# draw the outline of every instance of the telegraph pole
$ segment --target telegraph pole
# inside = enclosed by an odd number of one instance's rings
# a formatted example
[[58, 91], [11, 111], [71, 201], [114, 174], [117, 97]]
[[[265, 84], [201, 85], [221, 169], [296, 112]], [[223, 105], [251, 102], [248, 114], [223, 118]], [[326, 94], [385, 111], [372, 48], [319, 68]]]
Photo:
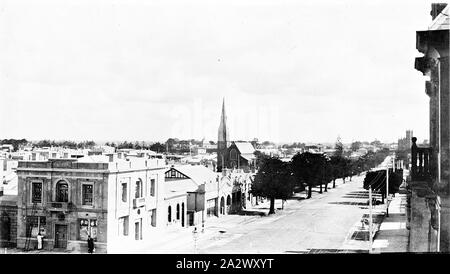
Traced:
[[388, 209], [389, 205], [389, 199], [388, 201], [389, 193], [389, 165], [387, 165], [386, 172], [386, 216], [389, 217]]
[[436, 200], [436, 205], [438, 213], [438, 225], [437, 242], [437, 252], [440, 252], [440, 243], [441, 225], [441, 217], [440, 219], [441, 212], [440, 197], [438, 196]]
[[370, 185], [369, 187], [369, 246], [369, 253], [372, 253], [373, 240], [372, 229], [372, 189]]

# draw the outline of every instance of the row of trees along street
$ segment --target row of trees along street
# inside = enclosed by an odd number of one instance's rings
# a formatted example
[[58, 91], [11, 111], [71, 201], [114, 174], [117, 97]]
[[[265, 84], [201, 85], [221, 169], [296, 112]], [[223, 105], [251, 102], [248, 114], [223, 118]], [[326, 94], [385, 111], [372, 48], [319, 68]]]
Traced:
[[332, 187], [336, 188], [335, 179], [342, 179], [344, 184], [347, 177], [351, 182], [352, 176], [358, 175], [375, 167], [382, 163], [385, 158], [389, 155], [389, 149], [383, 149], [376, 152], [371, 151], [364, 155], [356, 159], [351, 159], [344, 154], [342, 143], [337, 141], [334, 154], [330, 156], [322, 153], [314, 153], [308, 152], [298, 153], [288, 162], [284, 162], [277, 157], [271, 157], [260, 153], [256, 154], [257, 158], [258, 171], [253, 182], [251, 192], [253, 196], [267, 197], [270, 201], [270, 207], [269, 214], [275, 213], [275, 199], [280, 199], [285, 200], [291, 198], [295, 192], [300, 192], [308, 188], [307, 194], [307, 198], [312, 198], [312, 187], [319, 187], [319, 193], [328, 192], [328, 186], [332, 181]]

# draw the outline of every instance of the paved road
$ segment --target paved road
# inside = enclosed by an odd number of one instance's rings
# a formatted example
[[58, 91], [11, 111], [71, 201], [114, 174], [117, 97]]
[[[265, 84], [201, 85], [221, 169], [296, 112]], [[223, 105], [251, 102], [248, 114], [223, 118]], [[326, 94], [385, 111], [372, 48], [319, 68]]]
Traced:
[[[314, 191], [312, 199], [305, 199], [303, 193], [296, 199], [288, 200], [284, 210], [279, 210], [276, 214], [262, 217], [258, 216], [246, 216], [232, 215], [208, 221], [205, 235], [198, 238], [197, 243], [197, 253], [290, 253], [303, 252], [313, 249], [332, 249], [353, 248], [348, 243], [355, 225], [360, 224], [361, 217], [368, 212], [366, 203], [367, 199], [367, 193], [362, 187], [363, 176], [353, 178], [351, 182], [347, 181], [344, 185], [340, 179], [336, 188], [322, 194]], [[191, 240], [187, 240], [191, 242], [179, 243], [179, 247], [171, 245], [171, 252], [193, 253], [195, 243]], [[361, 249], [365, 242], [361, 241], [353, 249]]]

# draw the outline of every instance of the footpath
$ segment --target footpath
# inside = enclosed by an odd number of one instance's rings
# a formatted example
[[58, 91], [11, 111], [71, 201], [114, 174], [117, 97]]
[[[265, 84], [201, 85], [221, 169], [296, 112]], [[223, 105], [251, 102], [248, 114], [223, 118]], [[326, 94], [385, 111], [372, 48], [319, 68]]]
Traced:
[[[385, 204], [381, 204], [374, 206], [372, 213], [373, 221], [374, 234], [373, 238], [372, 253], [400, 253], [408, 252], [409, 231], [406, 227], [406, 194], [402, 194], [396, 193], [389, 205], [387, 213]], [[359, 221], [354, 224], [343, 244], [343, 249], [356, 250], [369, 250], [370, 246], [369, 233], [369, 227], [368, 223], [369, 213], [363, 215]]]
[[385, 215], [381, 224], [378, 229], [377, 233], [375, 236], [373, 247], [375, 252], [384, 253], [389, 253], [408, 252], [408, 247], [409, 231], [406, 227], [406, 194], [396, 194], [389, 206], [388, 215]]

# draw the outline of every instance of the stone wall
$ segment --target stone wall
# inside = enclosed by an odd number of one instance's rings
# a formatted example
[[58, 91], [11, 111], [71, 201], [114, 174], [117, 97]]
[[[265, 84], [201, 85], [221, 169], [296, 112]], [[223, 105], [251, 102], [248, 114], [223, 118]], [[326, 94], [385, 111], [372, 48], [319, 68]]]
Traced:
[[436, 225], [436, 213], [435, 208], [436, 194], [432, 191], [427, 182], [408, 182], [408, 208], [407, 212], [408, 216], [408, 226], [410, 230], [409, 237], [409, 252], [436, 252], [437, 250], [438, 231]]
[[12, 201], [5, 202], [0, 200], [0, 247], [16, 247], [17, 243], [17, 206], [16, 202]]

